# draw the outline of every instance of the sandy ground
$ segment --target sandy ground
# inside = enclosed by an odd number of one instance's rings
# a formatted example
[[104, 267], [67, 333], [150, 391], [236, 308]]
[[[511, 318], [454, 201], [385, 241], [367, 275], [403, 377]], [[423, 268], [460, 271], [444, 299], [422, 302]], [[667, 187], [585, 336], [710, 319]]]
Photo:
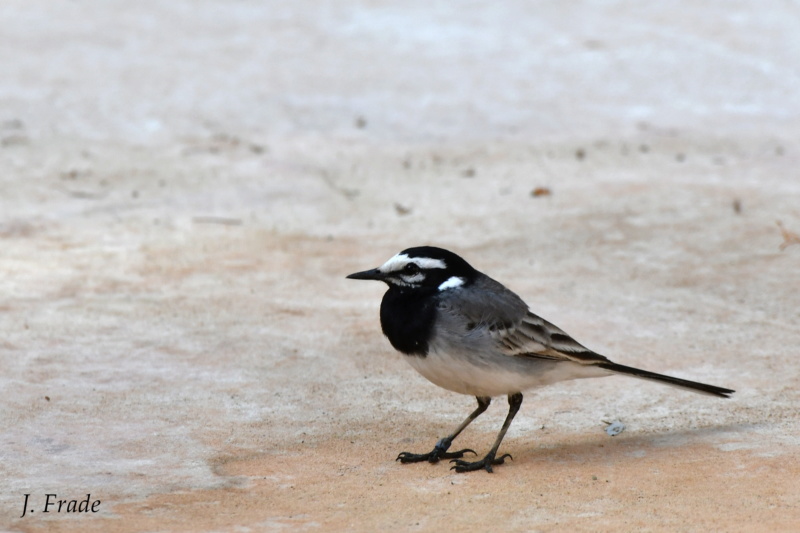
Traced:
[[[797, 531], [800, 523], [800, 366], [800, 245], [785, 246], [781, 231], [800, 233], [800, 68], [800, 12], [790, 3], [670, 2], [667, 7], [626, 2], [292, 2], [220, 1], [58, 2], [7, 0], [0, 7], [0, 336], [1, 341], [0, 529], [12, 531], [611, 531]], [[446, 464], [401, 465], [393, 460], [400, 451], [426, 451], [470, 412], [475, 400], [438, 389], [416, 374], [381, 336], [377, 313], [383, 287], [344, 279], [347, 273], [377, 266], [397, 251], [420, 243], [449, 247], [520, 294], [539, 313], [617, 362], [734, 388], [734, 399], [719, 400], [620, 377], [565, 383], [530, 393], [502, 448], [514, 460], [488, 473], [454, 474]], [[482, 452], [489, 448], [506, 412], [500, 398], [456, 443]], [[43, 513], [46, 494], [100, 501], [98, 513]], [[627, 426], [621, 436], [609, 437], [602, 422], [619, 419]], [[21, 517], [26, 493], [32, 510]]]

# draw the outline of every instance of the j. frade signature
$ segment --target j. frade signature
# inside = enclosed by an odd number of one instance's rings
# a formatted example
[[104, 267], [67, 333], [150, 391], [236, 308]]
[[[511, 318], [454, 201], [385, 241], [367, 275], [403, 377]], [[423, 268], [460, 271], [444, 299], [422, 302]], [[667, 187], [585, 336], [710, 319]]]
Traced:
[[[45, 494], [43, 513], [97, 513], [102, 500], [97, 499], [91, 500], [91, 494], [86, 494], [85, 498], [81, 500], [73, 499], [59, 499], [56, 493]], [[29, 506], [30, 493], [24, 495], [23, 510], [20, 519], [30, 513], [34, 513], [36, 510], [33, 506]]]

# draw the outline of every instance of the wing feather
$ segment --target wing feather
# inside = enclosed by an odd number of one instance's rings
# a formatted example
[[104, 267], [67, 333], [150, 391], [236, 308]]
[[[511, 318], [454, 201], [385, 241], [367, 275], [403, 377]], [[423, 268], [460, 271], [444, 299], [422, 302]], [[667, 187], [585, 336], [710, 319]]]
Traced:
[[515, 357], [527, 357], [566, 361], [587, 365], [609, 362], [607, 358], [586, 348], [557, 326], [532, 313], [522, 299], [517, 295], [494, 280], [484, 275], [475, 281], [467, 298], [458, 291], [453, 292], [440, 300], [439, 307], [454, 319], [450, 323], [450, 328], [457, 324], [467, 324], [467, 335], [488, 333], [498, 352]]
[[[565, 332], [553, 324], [528, 311], [522, 319], [518, 328], [508, 335], [515, 337], [513, 343], [519, 346], [520, 342], [516, 337], [527, 339], [528, 343], [523, 345], [521, 350], [508, 355], [534, 357], [544, 357], [571, 361], [582, 364], [595, 364], [601, 362], [608, 362], [607, 358], [590, 350], [579, 343]], [[536, 349], [541, 345], [545, 349]], [[532, 350], [524, 350], [529, 346]]]

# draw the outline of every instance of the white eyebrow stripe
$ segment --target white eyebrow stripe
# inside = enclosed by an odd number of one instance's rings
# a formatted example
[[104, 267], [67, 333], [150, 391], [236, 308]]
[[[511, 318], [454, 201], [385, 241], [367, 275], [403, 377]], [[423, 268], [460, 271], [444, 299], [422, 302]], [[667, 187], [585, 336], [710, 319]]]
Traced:
[[413, 258], [413, 262], [417, 263], [422, 269], [435, 269], [433, 268], [442, 269], [446, 269], [446, 265], [444, 261], [439, 259], [425, 258]]
[[464, 278], [456, 276], [452, 276], [438, 286], [438, 290], [441, 291], [462, 286], [465, 282]]
[[401, 253], [394, 256], [381, 266], [378, 270], [385, 274], [390, 272], [402, 270], [405, 265], [411, 262], [415, 263], [422, 269], [432, 269], [434, 268], [445, 269], [446, 265], [443, 260], [430, 258], [410, 258], [405, 254]]
[[385, 274], [393, 271], [402, 269], [403, 266], [408, 263], [408, 256], [404, 254], [397, 254], [384, 263], [378, 270]]

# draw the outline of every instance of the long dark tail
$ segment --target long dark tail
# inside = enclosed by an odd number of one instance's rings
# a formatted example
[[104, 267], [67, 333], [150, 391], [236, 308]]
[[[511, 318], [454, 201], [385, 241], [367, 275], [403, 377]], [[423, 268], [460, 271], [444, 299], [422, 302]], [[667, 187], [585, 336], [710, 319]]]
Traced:
[[730, 397], [734, 390], [664, 375], [618, 364], [609, 362], [610, 363], [600, 363], [595, 366], [617, 373], [654, 381], [686, 389], [695, 392], [726, 398]]

